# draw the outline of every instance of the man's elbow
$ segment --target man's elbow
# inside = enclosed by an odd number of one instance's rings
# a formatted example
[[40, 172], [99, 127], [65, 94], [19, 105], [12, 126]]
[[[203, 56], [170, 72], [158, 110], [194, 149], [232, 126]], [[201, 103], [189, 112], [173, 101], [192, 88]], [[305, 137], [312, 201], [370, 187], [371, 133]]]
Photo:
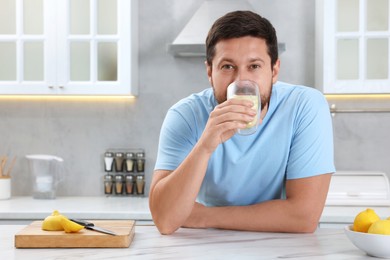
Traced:
[[153, 208], [151, 204], [150, 207], [153, 221], [159, 232], [163, 235], [169, 235], [175, 232], [180, 226], [178, 226], [174, 220], [176, 218], [171, 214], [164, 214], [161, 212], [155, 212], [158, 210], [154, 209]]
[[181, 223], [180, 218], [181, 217], [176, 214], [174, 214], [174, 211], [164, 211], [163, 209], [156, 207], [151, 202], [149, 205], [153, 221], [159, 232], [164, 235], [169, 235], [173, 233], [181, 227]]
[[157, 219], [155, 219], [154, 222], [159, 232], [163, 235], [170, 235], [174, 233], [179, 227], [172, 225], [173, 224], [169, 222], [171, 221], [161, 221]]
[[308, 214], [304, 216], [301, 216], [299, 225], [296, 226], [299, 227], [299, 231], [298, 229], [297, 232], [302, 233], [314, 233], [318, 227], [319, 218], [320, 217]]
[[301, 233], [314, 233], [316, 230], [318, 226], [318, 222], [307, 222], [309, 223], [304, 223], [301, 228]]

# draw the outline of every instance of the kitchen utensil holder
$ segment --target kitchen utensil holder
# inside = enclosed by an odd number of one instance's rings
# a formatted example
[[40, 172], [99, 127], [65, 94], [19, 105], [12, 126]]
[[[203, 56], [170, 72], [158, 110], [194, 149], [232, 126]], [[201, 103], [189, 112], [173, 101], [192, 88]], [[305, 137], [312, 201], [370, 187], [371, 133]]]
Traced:
[[143, 149], [125, 148], [114, 148], [112, 149], [108, 149], [103, 155], [103, 163], [104, 165], [103, 169], [106, 173], [103, 178], [104, 195], [109, 196], [145, 196], [145, 152]]

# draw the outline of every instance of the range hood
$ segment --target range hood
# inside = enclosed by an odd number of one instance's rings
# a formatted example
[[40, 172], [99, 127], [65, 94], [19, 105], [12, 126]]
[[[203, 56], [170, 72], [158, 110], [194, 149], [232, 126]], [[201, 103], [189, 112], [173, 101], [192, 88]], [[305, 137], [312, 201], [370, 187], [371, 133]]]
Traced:
[[[205, 57], [206, 55], [205, 41], [209, 30], [214, 22], [220, 17], [229, 12], [239, 10], [247, 10], [254, 11], [253, 7], [245, 0], [206, 0], [204, 2], [172, 43], [168, 45], [168, 52], [169, 52], [176, 56], [187, 57]], [[285, 43], [278, 43], [279, 50], [279, 54], [285, 50]]]

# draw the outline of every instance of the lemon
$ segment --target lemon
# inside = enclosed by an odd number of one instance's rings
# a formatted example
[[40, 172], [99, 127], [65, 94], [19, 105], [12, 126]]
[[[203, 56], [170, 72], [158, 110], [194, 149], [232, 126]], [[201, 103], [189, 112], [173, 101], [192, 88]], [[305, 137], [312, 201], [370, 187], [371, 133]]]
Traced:
[[363, 232], [367, 233], [368, 229], [370, 228], [371, 224], [379, 220], [380, 220], [380, 218], [373, 209], [368, 208], [358, 214], [357, 214], [354, 220], [353, 226], [353, 230], [359, 232]]
[[60, 222], [62, 215], [56, 210], [54, 210], [52, 214], [46, 217], [42, 223], [42, 229], [48, 231], [57, 231], [64, 230]]
[[386, 219], [388, 220], [379, 220], [373, 223], [368, 230], [368, 232], [366, 233], [379, 234], [386, 235], [390, 235], [390, 220]]
[[61, 214], [56, 210], [55, 209], [51, 215], [46, 217], [42, 223], [42, 229], [48, 231], [60, 231], [64, 230], [67, 233], [72, 233], [77, 232], [84, 228], [84, 226], [78, 224], [70, 220], [65, 216]]
[[81, 225], [72, 221], [67, 218], [62, 216], [60, 222], [62, 226], [66, 233], [74, 233], [79, 231], [85, 227]]

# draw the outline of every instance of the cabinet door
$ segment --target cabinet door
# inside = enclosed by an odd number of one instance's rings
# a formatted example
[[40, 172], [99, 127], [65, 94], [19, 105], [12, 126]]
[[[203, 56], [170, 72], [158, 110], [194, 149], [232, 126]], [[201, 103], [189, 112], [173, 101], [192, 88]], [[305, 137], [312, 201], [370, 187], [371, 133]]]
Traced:
[[0, 8], [0, 16], [3, 20], [0, 24], [0, 90], [1, 94], [38, 94], [42, 93], [47, 94], [55, 94], [56, 90], [50, 86], [52, 86], [51, 82], [55, 81], [55, 66], [47, 66], [46, 64], [51, 62], [48, 54], [55, 53], [53, 37], [55, 34], [55, 28], [47, 28], [44, 19], [45, 15], [51, 15], [45, 7], [45, 0], [2, 0]]
[[63, 0], [58, 11], [66, 13], [68, 18], [59, 21], [58, 38], [58, 51], [57, 68], [59, 69], [58, 78], [59, 91], [63, 94], [84, 94], [133, 95], [137, 95], [136, 78], [137, 55], [132, 52], [136, 45], [135, 34], [136, 30], [135, 9], [135, 1], [123, 0]]
[[0, 94], [49, 94], [72, 95], [137, 95], [137, 55], [136, 51], [137, 7], [136, 0], [2, 0], [0, 14], [6, 22], [0, 25]]
[[325, 93], [390, 93], [389, 52], [389, 39], [390, 35], [389, 24], [389, 0], [317, 0], [317, 59], [317, 65], [319, 69], [316, 76], [318, 86], [322, 87]]

